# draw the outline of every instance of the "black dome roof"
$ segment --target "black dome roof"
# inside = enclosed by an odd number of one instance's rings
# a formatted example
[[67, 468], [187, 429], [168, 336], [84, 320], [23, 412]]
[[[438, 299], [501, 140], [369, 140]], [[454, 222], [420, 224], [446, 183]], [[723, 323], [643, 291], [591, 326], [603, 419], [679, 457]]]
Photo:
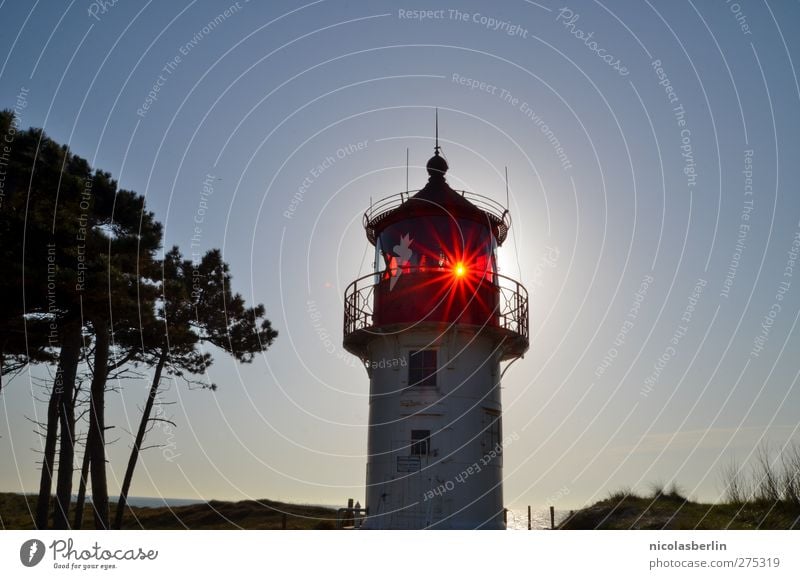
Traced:
[[445, 159], [439, 155], [438, 151], [436, 151], [435, 155], [429, 159], [426, 165], [427, 171], [431, 178], [437, 177], [443, 179], [449, 167]]
[[372, 214], [365, 221], [368, 239], [374, 244], [381, 231], [390, 225], [403, 220], [442, 216], [452, 219], [466, 219], [488, 226], [499, 245], [505, 240], [508, 228], [503, 215], [496, 215], [477, 206], [463, 195], [450, 187], [445, 179], [445, 174], [449, 167], [445, 159], [436, 151], [435, 155], [429, 159], [426, 166], [429, 176], [428, 182], [423, 189], [393, 208]]

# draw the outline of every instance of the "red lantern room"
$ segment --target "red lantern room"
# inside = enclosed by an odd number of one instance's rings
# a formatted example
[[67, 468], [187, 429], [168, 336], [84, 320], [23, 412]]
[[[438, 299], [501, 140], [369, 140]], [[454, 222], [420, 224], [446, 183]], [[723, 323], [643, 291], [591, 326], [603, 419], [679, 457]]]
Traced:
[[522, 284], [498, 274], [496, 252], [506, 238], [510, 223], [507, 209], [487, 197], [453, 189], [444, 180], [449, 165], [440, 154], [438, 145], [427, 164], [428, 184], [417, 192], [405, 192], [385, 198], [369, 208], [363, 219], [368, 240], [375, 246], [375, 272], [353, 282], [346, 291], [344, 345], [349, 351], [364, 358], [365, 343], [379, 334], [390, 334], [416, 327], [435, 325], [444, 331], [453, 324], [466, 325], [500, 334], [503, 341], [503, 360], [519, 356], [528, 348], [528, 294]]

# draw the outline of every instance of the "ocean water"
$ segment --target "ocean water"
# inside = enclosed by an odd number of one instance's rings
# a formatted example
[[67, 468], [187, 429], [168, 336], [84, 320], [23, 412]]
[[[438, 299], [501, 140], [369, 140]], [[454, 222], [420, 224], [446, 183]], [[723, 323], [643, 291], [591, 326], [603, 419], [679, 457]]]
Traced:
[[[207, 501], [199, 499], [177, 499], [162, 497], [139, 497], [131, 496], [126, 500], [130, 506], [156, 508], [168, 506], [171, 507], [185, 506], [195, 504], [205, 503]], [[109, 496], [110, 502], [117, 502], [119, 498], [118, 496]], [[91, 502], [91, 497], [87, 496], [87, 502]]]

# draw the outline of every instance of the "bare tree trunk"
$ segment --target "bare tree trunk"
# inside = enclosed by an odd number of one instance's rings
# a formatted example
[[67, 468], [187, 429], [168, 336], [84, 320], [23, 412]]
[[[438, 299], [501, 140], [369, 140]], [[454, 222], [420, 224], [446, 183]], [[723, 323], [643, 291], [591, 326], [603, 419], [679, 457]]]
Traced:
[[64, 352], [62, 348], [59, 364], [56, 375], [56, 380], [52, 389], [48, 406], [46, 422], [46, 431], [40, 479], [40, 487], [37, 501], [36, 518], [36, 529], [43, 530], [48, 528], [48, 520], [55, 454], [58, 435], [58, 408], [61, 395], [59, 386], [57, 388], [63, 374], [62, 369]]
[[89, 474], [90, 460], [90, 455], [88, 448], [84, 451], [78, 494], [76, 500], [73, 529], [81, 529], [83, 519], [85, 502], [86, 486]]
[[58, 438], [58, 424], [60, 412], [62, 406], [61, 402], [66, 388], [73, 389], [80, 353], [80, 322], [74, 321], [65, 324], [57, 372], [48, 405], [45, 441], [36, 514], [36, 529], [47, 529], [56, 449]]
[[127, 498], [135, 468], [141, 449], [143, 443], [154, 404], [158, 391], [161, 377], [168, 355], [168, 348], [164, 346], [157, 364], [145, 406], [143, 410], [134, 444], [132, 448], [121, 489], [114, 522], [114, 529], [121, 529], [122, 523], [127, 505]]
[[94, 371], [91, 384], [90, 409], [90, 422], [88, 434], [86, 451], [90, 454], [90, 463], [92, 494], [92, 502], [96, 529], [109, 529], [109, 505], [106, 473], [104, 403], [106, 382], [108, 371], [109, 341], [109, 330], [106, 320], [93, 320], [95, 335], [95, 348]]
[[74, 322], [67, 328], [62, 348], [68, 350], [69, 362], [63, 373], [63, 386], [58, 406], [59, 414], [60, 438], [58, 472], [56, 491], [56, 499], [53, 512], [53, 529], [69, 529], [68, 516], [72, 492], [74, 448], [75, 440], [74, 428], [75, 424], [74, 405], [74, 395], [77, 367], [80, 358], [81, 338], [81, 326], [79, 322]]

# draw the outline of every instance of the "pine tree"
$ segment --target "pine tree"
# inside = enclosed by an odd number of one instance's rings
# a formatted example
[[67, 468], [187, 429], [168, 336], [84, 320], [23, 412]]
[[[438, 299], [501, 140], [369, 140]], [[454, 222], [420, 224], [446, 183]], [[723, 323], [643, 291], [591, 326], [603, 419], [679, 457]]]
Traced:
[[[263, 305], [247, 308], [242, 297], [231, 292], [231, 277], [228, 265], [223, 261], [220, 250], [211, 250], [196, 264], [183, 259], [178, 248], [174, 247], [165, 256], [163, 263], [162, 293], [156, 322], [145, 334], [148, 346], [144, 359], [155, 369], [124, 477], [113, 528], [121, 528], [133, 475], [150, 422], [163, 419], [151, 417], [163, 374], [181, 377], [201, 375], [212, 363], [212, 356], [197, 349], [204, 342], [215, 345], [241, 362], [247, 363], [253, 360], [256, 353], [265, 351], [278, 335], [266, 318]], [[210, 384], [205, 386], [216, 391], [216, 385]]]

